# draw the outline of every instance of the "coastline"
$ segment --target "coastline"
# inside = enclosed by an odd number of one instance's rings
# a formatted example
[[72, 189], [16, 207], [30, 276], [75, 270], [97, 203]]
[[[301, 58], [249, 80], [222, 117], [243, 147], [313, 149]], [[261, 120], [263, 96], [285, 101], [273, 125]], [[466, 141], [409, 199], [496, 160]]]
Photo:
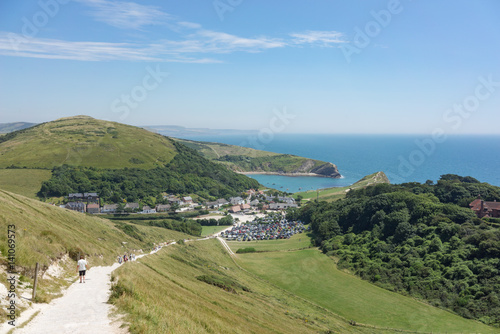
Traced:
[[250, 175], [254, 175], [258, 174], [263, 175], [270, 175], [289, 176], [291, 177], [298, 176], [319, 177], [326, 178], [339, 179], [344, 177], [341, 175], [338, 177], [333, 177], [320, 174], [312, 173], [302, 173], [298, 172], [294, 173], [276, 172], [256, 171], [247, 172], [235, 171], [235, 172], [239, 174]]

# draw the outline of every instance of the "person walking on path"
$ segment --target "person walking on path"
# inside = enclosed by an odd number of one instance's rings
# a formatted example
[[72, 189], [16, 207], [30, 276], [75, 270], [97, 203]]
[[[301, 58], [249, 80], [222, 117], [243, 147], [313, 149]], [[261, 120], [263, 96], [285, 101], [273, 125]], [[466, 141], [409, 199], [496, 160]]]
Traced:
[[82, 256], [81, 254], [80, 259], [77, 264], [77, 272], [79, 272], [80, 282], [81, 284], [83, 278], [83, 283], [85, 283], [85, 274], [87, 269], [88, 271], [88, 265], [86, 259], [85, 261], [83, 254]]

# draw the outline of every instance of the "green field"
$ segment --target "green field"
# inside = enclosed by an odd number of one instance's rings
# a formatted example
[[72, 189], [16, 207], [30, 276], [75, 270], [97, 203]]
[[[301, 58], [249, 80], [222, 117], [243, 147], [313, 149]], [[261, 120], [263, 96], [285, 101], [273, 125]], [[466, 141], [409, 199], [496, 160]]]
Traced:
[[0, 189], [1, 189], [32, 198], [37, 198], [36, 195], [40, 190], [42, 182], [51, 178], [51, 170], [31, 169], [0, 169]]
[[319, 191], [313, 190], [302, 192], [293, 193], [295, 194], [293, 196], [296, 200], [298, 195], [302, 196], [303, 201], [315, 200], [316, 199], [328, 201], [333, 201], [339, 199], [344, 198], [347, 192], [350, 190], [362, 188], [371, 185], [379, 183], [390, 183], [386, 175], [382, 172], [378, 172], [373, 174], [365, 176], [360, 180], [349, 186], [343, 187], [337, 187], [321, 189]]
[[227, 243], [230, 248], [234, 252], [241, 248], [245, 248], [250, 247], [255, 248], [256, 251], [261, 251], [265, 252], [274, 251], [280, 251], [295, 250], [300, 249], [307, 248], [311, 246], [311, 238], [305, 233], [297, 234], [293, 236], [289, 239], [271, 240], [253, 241], [228, 241]]
[[318, 304], [348, 319], [364, 324], [412, 331], [450, 333], [498, 333], [498, 330], [480, 323], [460, 317], [451, 313], [428, 305], [408, 297], [403, 296], [378, 287], [347, 273], [338, 270], [333, 260], [315, 249], [309, 249], [292, 252], [252, 253], [238, 255], [237, 261], [246, 269], [275, 284], [280, 287]]
[[[367, 328], [350, 326], [346, 321], [323, 309], [314, 306], [292, 295], [285, 293], [239, 268], [216, 239], [189, 242], [184, 245], [169, 246], [154, 255], [143, 258], [129, 266], [122, 266], [113, 273], [118, 283], [113, 292], [112, 302], [118, 307], [118, 311], [127, 315], [122, 319], [130, 325], [130, 333], [152, 334], [163, 333], [288, 333], [375, 333]], [[216, 278], [218, 286], [213, 285], [199, 279], [201, 276]]]
[[213, 234], [217, 233], [229, 227], [230, 226], [202, 226], [202, 232], [201, 236], [204, 237]]

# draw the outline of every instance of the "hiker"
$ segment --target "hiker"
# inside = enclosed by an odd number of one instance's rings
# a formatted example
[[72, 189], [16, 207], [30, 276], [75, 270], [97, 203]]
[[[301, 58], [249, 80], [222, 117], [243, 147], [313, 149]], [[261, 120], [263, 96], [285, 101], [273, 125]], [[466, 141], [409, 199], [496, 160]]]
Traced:
[[88, 271], [88, 265], [86, 259], [85, 261], [83, 254], [82, 256], [81, 254], [80, 259], [77, 264], [77, 272], [79, 272], [80, 283], [82, 283], [82, 279], [83, 279], [83, 283], [85, 283], [85, 274], [87, 269]]
[[125, 263], [126, 262], [128, 261], [128, 258], [126, 254], [124, 254], [123, 258]]
[[122, 259], [121, 256], [118, 256], [118, 263], [121, 264], [122, 263]]

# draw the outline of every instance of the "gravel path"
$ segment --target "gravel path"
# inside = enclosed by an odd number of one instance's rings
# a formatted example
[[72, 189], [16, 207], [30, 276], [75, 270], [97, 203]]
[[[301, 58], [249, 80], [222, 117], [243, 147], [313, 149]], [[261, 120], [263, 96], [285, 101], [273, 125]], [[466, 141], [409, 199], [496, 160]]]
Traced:
[[[120, 265], [116, 263], [112, 266], [104, 267], [94, 267], [87, 271], [86, 279], [86, 283], [79, 283], [79, 280], [68, 288], [65, 292], [63, 297], [54, 300], [47, 305], [42, 305], [40, 313], [24, 328], [13, 330], [17, 334], [45, 334], [61, 333], [87, 334], [91, 333], [100, 334], [117, 334], [126, 333], [126, 330], [120, 329], [118, 323], [112, 323], [108, 316], [111, 310], [111, 305], [107, 303], [110, 292], [110, 273]], [[23, 322], [20, 318], [17, 325], [19, 325]]]

